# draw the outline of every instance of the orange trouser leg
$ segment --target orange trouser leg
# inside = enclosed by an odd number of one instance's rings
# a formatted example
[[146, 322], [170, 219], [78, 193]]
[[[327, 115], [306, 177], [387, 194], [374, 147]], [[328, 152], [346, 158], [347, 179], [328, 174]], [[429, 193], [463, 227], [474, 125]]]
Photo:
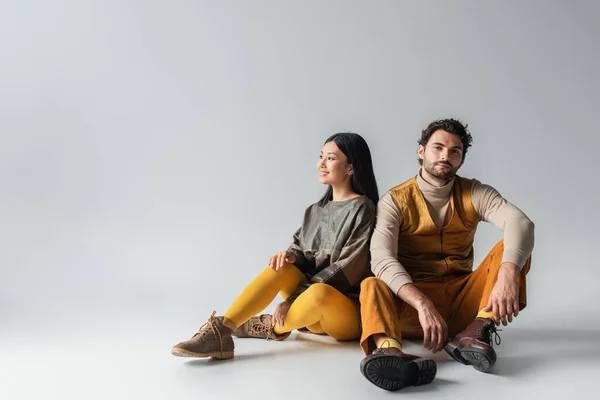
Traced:
[[[492, 249], [474, 272], [464, 276], [455, 278], [448, 282], [448, 291], [457, 293], [452, 301], [452, 307], [448, 321], [449, 335], [453, 336], [466, 328], [467, 325], [474, 320], [478, 312], [487, 305], [492, 290], [497, 280], [500, 268], [504, 250], [503, 239], [492, 248]], [[531, 264], [531, 257], [529, 257], [523, 267], [517, 278], [517, 282], [519, 286], [519, 302], [521, 310], [525, 308], [527, 303], [526, 282], [526, 274], [529, 272]]]
[[361, 284], [360, 296], [361, 318], [363, 327], [360, 342], [362, 348], [365, 354], [369, 354], [374, 350], [375, 346], [371, 336], [377, 334], [383, 333], [401, 342], [402, 325], [398, 316], [399, 312], [400, 301], [389, 288], [384, 281], [374, 277], [368, 277]]
[[[474, 320], [479, 310], [487, 305], [488, 299], [497, 279], [504, 249], [503, 241], [499, 241], [474, 272], [463, 275], [449, 275], [414, 283], [417, 288], [432, 301], [437, 310], [448, 324], [448, 332], [450, 337], [463, 330], [468, 324]], [[361, 286], [360, 302], [363, 331], [361, 338], [361, 346], [366, 354], [370, 354], [374, 349], [374, 343], [371, 336], [377, 334], [384, 334], [401, 342], [402, 335], [411, 338], [420, 338], [423, 334], [416, 310], [397, 297], [384, 282], [377, 278], [371, 277], [364, 280]], [[526, 275], [529, 271], [531, 263], [530, 257], [523, 267], [518, 277], [520, 310], [526, 307]]]
[[[371, 277], [364, 280], [361, 286], [360, 304], [363, 329], [361, 340], [361, 346], [366, 354], [370, 354], [374, 349], [374, 343], [371, 336], [377, 334], [384, 334], [402, 343], [402, 336], [409, 338], [422, 338], [423, 334], [417, 311], [395, 295], [383, 281], [377, 278]], [[440, 277], [433, 279], [414, 283], [417, 288], [428, 298], [432, 301], [442, 318], [446, 319], [449, 314], [450, 306], [446, 289], [446, 277]]]

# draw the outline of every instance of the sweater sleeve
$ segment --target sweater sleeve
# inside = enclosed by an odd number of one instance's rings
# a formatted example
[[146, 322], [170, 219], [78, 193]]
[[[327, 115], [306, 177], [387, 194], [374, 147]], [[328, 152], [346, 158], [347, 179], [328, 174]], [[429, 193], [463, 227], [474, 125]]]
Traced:
[[391, 193], [387, 192], [380, 200], [378, 204], [376, 225], [372, 236], [370, 248], [371, 252], [371, 269], [376, 277], [382, 279], [396, 295], [401, 287], [408, 283], [412, 283], [410, 276], [406, 270], [398, 260], [398, 238], [402, 217], [399, 209]]
[[302, 228], [300, 228], [293, 234], [293, 243], [288, 247], [287, 251], [291, 253], [295, 256], [296, 260], [294, 264], [297, 267], [302, 270], [302, 268], [306, 261], [303, 248], [300, 245], [300, 237]]
[[476, 211], [481, 221], [488, 222], [502, 230], [504, 234], [504, 250], [502, 262], [510, 262], [515, 264], [522, 268], [528, 258], [531, 254], [534, 246], [534, 223], [518, 208], [503, 198], [497, 190], [490, 186], [474, 180], [472, 190], [472, 201]]

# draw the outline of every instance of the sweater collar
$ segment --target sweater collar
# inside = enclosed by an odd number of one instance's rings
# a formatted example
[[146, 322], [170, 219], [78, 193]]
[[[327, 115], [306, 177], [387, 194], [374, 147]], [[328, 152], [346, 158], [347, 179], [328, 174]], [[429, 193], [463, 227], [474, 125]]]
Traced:
[[452, 189], [455, 181], [455, 177], [448, 181], [445, 185], [441, 187], [437, 187], [432, 185], [423, 179], [422, 175], [422, 168], [417, 175], [416, 180], [419, 188], [423, 194], [424, 198], [430, 203], [435, 206], [445, 204], [449, 200]]

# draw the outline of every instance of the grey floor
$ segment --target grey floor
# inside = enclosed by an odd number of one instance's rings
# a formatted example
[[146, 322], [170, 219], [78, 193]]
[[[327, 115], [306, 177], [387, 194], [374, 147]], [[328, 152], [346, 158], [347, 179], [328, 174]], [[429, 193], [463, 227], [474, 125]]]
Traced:
[[[362, 399], [393, 398], [485, 399], [600, 398], [600, 302], [598, 256], [598, 149], [597, 118], [600, 60], [598, 49], [600, 1], [508, 1], [247, 1], [31, 0], [0, 2], [0, 136], [0, 400], [105, 399]], [[438, 374], [433, 384], [389, 394], [367, 382], [358, 372], [362, 354], [357, 343], [340, 344], [325, 338], [295, 333], [285, 342], [237, 340], [236, 359], [221, 362], [175, 358], [169, 353], [172, 345], [191, 336], [215, 309], [221, 313], [276, 252], [287, 248], [306, 206], [323, 195], [314, 170], [321, 142], [333, 132], [353, 130], [365, 135], [373, 154], [380, 194], [417, 173], [415, 146], [419, 131], [433, 118], [456, 116], [469, 123], [475, 140], [460, 174], [491, 184], [532, 218], [536, 225], [534, 264], [528, 284], [529, 306], [503, 333], [495, 373], [485, 375], [437, 354]], [[476, 265], [500, 238], [497, 228], [481, 224], [476, 238]], [[408, 343], [405, 351], [426, 355], [418, 343]]]
[[[52, 309], [31, 311], [11, 318], [0, 334], [0, 398], [5, 399], [171, 399], [321, 399], [387, 398], [394, 396], [409, 398], [479, 399], [510, 398], [516, 399], [538, 397], [565, 398], [594, 393], [600, 380], [600, 329], [582, 324], [586, 316], [570, 316], [561, 323], [547, 318], [528, 318], [524, 312], [515, 323], [501, 332], [502, 344], [497, 348], [499, 359], [492, 374], [483, 374], [452, 361], [444, 353], [433, 356], [438, 363], [438, 375], [432, 384], [416, 388], [410, 387], [394, 393], [384, 391], [368, 383], [359, 373], [359, 364], [363, 356], [357, 343], [339, 343], [327, 337], [296, 333], [283, 342], [243, 339], [236, 340], [236, 356], [233, 360], [187, 359], [170, 356], [170, 347], [179, 340], [187, 339], [202, 322], [204, 318], [193, 318], [193, 306], [189, 305], [176, 312], [160, 309], [86, 310], [61, 314]], [[427, 354], [417, 342], [409, 342], [404, 346], [407, 352]]]

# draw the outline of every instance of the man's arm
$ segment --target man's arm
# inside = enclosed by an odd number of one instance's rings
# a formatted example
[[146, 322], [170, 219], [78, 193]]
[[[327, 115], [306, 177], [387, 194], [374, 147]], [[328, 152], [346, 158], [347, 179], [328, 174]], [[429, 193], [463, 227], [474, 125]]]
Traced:
[[371, 269], [375, 276], [384, 281], [393, 292], [398, 294], [400, 289], [408, 283], [412, 283], [410, 276], [406, 270], [397, 259], [399, 229], [402, 221], [399, 209], [391, 193], [387, 191], [378, 202], [375, 228], [371, 238], [370, 248], [371, 256]]
[[423, 341], [424, 347], [436, 353], [442, 350], [447, 340], [447, 324], [434, 306], [433, 302], [428, 298], [413, 284], [410, 283], [403, 286], [397, 294], [403, 300], [417, 310], [420, 323], [424, 332]]
[[398, 297], [413, 307], [418, 311], [419, 319], [424, 332], [424, 347], [435, 352], [442, 350], [447, 338], [447, 325], [430, 300], [413, 284], [409, 274], [397, 259], [399, 229], [402, 221], [400, 211], [392, 195], [388, 192], [382, 197], [378, 203], [376, 226], [371, 239], [371, 268], [376, 277], [382, 279]]
[[534, 243], [534, 224], [522, 211], [502, 197], [493, 187], [474, 181], [472, 191], [473, 204], [481, 221], [490, 222], [504, 232], [504, 252], [497, 280], [484, 311], [492, 312], [496, 323], [506, 325], [512, 321], [518, 314], [520, 310], [517, 278], [521, 269], [531, 254]]
[[522, 268], [526, 261], [530, 256], [534, 246], [534, 223], [518, 208], [503, 198], [497, 190], [490, 186], [474, 180], [472, 190], [472, 201], [476, 211], [481, 221], [488, 222], [502, 230], [504, 234], [504, 250], [502, 263], [512, 263]]

